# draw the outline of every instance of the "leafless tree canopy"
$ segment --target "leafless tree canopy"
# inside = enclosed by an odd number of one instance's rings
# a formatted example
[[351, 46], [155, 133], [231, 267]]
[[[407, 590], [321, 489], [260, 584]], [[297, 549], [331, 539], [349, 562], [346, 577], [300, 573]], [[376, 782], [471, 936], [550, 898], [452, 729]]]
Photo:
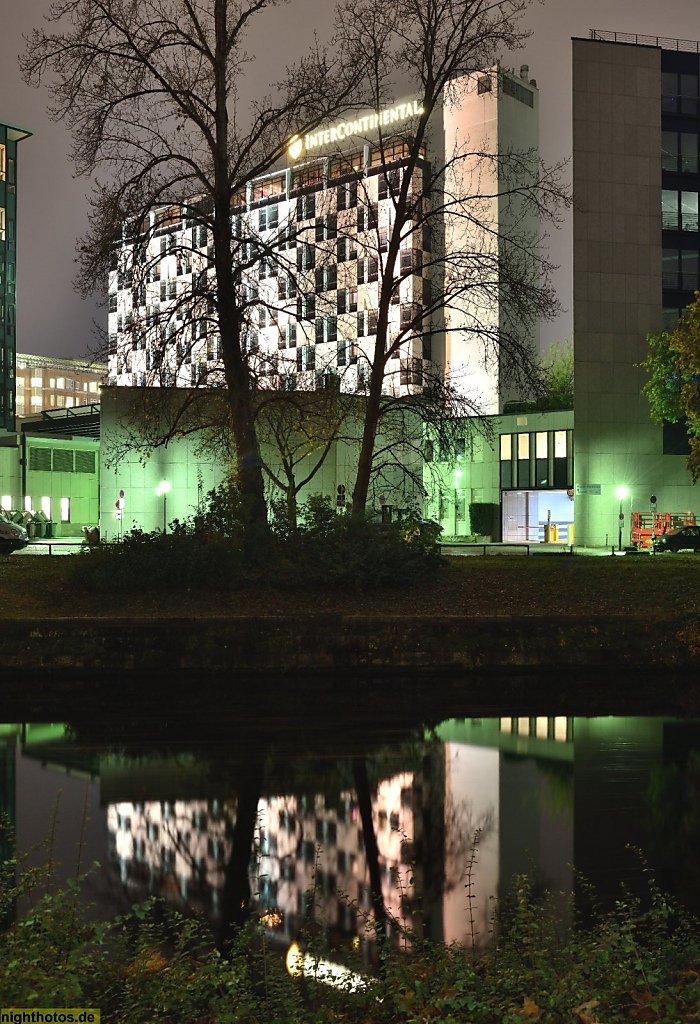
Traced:
[[[521, 390], [538, 390], [542, 378], [527, 338], [531, 325], [557, 308], [549, 283], [549, 264], [540, 249], [539, 222], [554, 221], [566, 198], [556, 169], [543, 168], [533, 152], [487, 152], [465, 142], [450, 153], [441, 151], [440, 115], [460, 105], [466, 82], [495, 69], [503, 54], [520, 46], [527, 34], [521, 22], [530, 0], [342, 0], [337, 10], [335, 39], [327, 49], [316, 46], [271, 88], [270, 94], [244, 106], [240, 93], [247, 25], [279, 0], [54, 0], [47, 29], [33, 33], [22, 62], [25, 79], [34, 85], [45, 79], [53, 100], [52, 114], [72, 128], [77, 172], [95, 179], [90, 229], [81, 246], [78, 283], [84, 293], [97, 288], [111, 272], [134, 298], [121, 326], [124, 343], [112, 353], [126, 363], [145, 351], [144, 384], [185, 384], [180, 413], [161, 425], [164, 438], [189, 431], [198, 402], [190, 390], [205, 385], [221, 389], [226, 401], [227, 438], [251, 524], [266, 524], [265, 475], [295, 501], [302, 461], [318, 470], [332, 442], [346, 435], [349, 415], [343, 392], [362, 396], [361, 437], [352, 511], [365, 511], [372, 481], [400, 470], [419, 485], [425, 426], [445, 449], [464, 441], [454, 417], [470, 416], [477, 425], [481, 398], [434, 357], [434, 345], [459, 313], [459, 331], [478, 340], [481, 363]], [[325, 155], [339, 186], [305, 192], [318, 202], [311, 215], [302, 189], [296, 208], [274, 224], [250, 216], [251, 183], [267, 197], [292, 134], [303, 135], [360, 110], [381, 110], [400, 86], [417, 97], [419, 111], [397, 131], [382, 127], [365, 141], [376, 160], [374, 175], [345, 152]], [[276, 353], [258, 344], [258, 330], [277, 327], [281, 312], [286, 329], [307, 339], [290, 354], [281, 332]], [[307, 393], [331, 375], [337, 380], [312, 415]], [[176, 256], [178, 279], [161, 279], [160, 255]], [[376, 300], [359, 308], [357, 285], [376, 281]], [[277, 445], [279, 458], [264, 465], [259, 439]], [[420, 297], [405, 302], [410, 282], [420, 277]], [[489, 214], [495, 202], [508, 216], [494, 225]], [[164, 306], [149, 300], [157, 289]], [[352, 280], [341, 264], [353, 263]]]
[[[79, 174], [95, 177], [90, 229], [80, 248], [79, 286], [84, 292], [103, 287], [125, 226], [141, 257], [163, 225], [152, 217], [153, 208], [185, 209], [189, 225], [205, 234], [181, 250], [179, 258], [200, 260], [200, 269], [183, 295], [181, 324], [215, 319], [234, 431], [239, 483], [252, 525], [264, 533], [267, 523], [259, 445], [255, 434], [251, 366], [247, 353], [249, 307], [255, 300], [242, 284], [247, 266], [265, 256], [245, 239], [232, 237], [231, 213], [247, 183], [276, 165], [292, 132], [311, 129], [357, 103], [362, 62], [341, 61], [338, 50], [313, 49], [275, 84], [269, 94], [243, 108], [239, 91], [240, 74], [248, 58], [243, 44], [250, 20], [278, 4], [276, 0], [85, 0], [57, 0], [51, 7], [48, 30], [34, 30], [22, 60], [24, 79], [33, 85], [45, 80], [53, 101], [52, 116], [67, 123], [74, 137], [73, 157]], [[164, 324], [147, 314], [134, 317], [129, 329], [137, 346], [148, 330], [160, 332], [164, 346], [175, 341], [177, 315]], [[121, 267], [137, 290], [157, 278], [154, 258]], [[158, 370], [168, 361], [157, 357]]]

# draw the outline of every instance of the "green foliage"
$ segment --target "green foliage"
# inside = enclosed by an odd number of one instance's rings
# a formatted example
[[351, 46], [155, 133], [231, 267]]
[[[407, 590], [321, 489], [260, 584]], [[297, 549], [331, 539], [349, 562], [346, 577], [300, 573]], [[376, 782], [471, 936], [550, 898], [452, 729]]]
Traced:
[[552, 409], [568, 409], [573, 406], [574, 394], [574, 361], [573, 346], [569, 340], [561, 342], [554, 341], [550, 345], [548, 355], [542, 364], [545, 372], [545, 394], [537, 403], [539, 408]]
[[326, 951], [322, 936], [310, 934], [300, 940], [323, 978], [321, 958], [343, 963], [367, 980], [364, 989], [332, 988], [311, 977], [291, 978], [284, 966], [285, 949], [269, 945], [264, 921], [250, 924], [222, 954], [215, 950], [211, 933], [202, 922], [179, 914], [155, 897], [108, 922], [96, 921], [90, 907], [82, 901], [78, 881], [61, 891], [45, 891], [46, 872], [12, 881], [15, 866], [0, 870], [5, 905], [13, 905], [21, 894], [28, 908], [0, 937], [0, 988], [5, 1006], [99, 1006], [104, 1024], [152, 1024], [154, 1020], [192, 1024], [328, 1024], [342, 1021], [351, 1024], [463, 1024], [521, 1024], [524, 1019], [550, 1024], [645, 1020], [668, 1024], [699, 1019], [700, 1006], [700, 935], [697, 922], [673, 907], [650, 876], [646, 901], [624, 895], [609, 913], [597, 913], [585, 928], [578, 924], [572, 903], [567, 910], [560, 897], [537, 895], [527, 878], [519, 877], [500, 910], [492, 943], [485, 951], [425, 942], [410, 934], [399, 950], [382, 947], [379, 975], [369, 976], [360, 951]]
[[120, 541], [106, 543], [90, 549], [74, 561], [76, 579], [82, 586], [99, 591], [158, 590], [170, 591], [185, 590], [227, 591], [255, 583], [286, 589], [302, 586], [342, 586], [352, 588], [371, 588], [402, 585], [436, 571], [441, 563], [437, 541], [440, 529], [421, 523], [415, 514], [405, 518], [401, 523], [386, 525], [370, 519], [337, 512], [330, 499], [316, 495], [300, 506], [300, 523], [292, 529], [284, 508], [273, 507], [272, 539], [258, 550], [245, 543], [241, 505], [234, 485], [225, 483], [208, 494], [203, 508], [185, 522], [172, 522], [169, 533], [156, 532], [149, 534], [135, 528]]
[[651, 419], [660, 424], [665, 420], [675, 423], [684, 414], [680, 403], [681, 389], [678, 354], [674, 346], [673, 334], [666, 332], [647, 336], [648, 348], [647, 359], [640, 365], [649, 375], [649, 379], [641, 391], [650, 402]]
[[299, 582], [306, 584], [369, 588], [403, 585], [432, 574], [439, 569], [441, 562], [438, 545], [439, 527], [422, 523], [414, 512], [397, 523], [383, 524], [370, 518], [337, 513], [329, 499], [321, 496], [309, 499], [302, 507], [300, 526], [289, 550]]
[[484, 536], [488, 536], [492, 535], [497, 513], [498, 506], [492, 503], [481, 503], [475, 502], [469, 504], [469, 509], [470, 527], [473, 534]]
[[686, 463], [695, 483], [700, 477], [700, 292], [695, 292], [696, 297], [672, 330], [648, 336], [648, 349], [647, 358], [641, 365], [648, 375], [648, 379], [641, 391], [650, 402], [651, 418], [656, 422], [678, 422], [681, 418], [686, 417], [691, 452]]

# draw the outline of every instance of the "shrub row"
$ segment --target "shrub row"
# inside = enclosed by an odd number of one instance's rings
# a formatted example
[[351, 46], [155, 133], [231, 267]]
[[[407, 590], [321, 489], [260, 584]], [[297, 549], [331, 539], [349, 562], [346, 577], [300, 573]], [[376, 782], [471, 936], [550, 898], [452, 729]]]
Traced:
[[437, 541], [439, 529], [412, 516], [400, 523], [388, 524], [338, 513], [327, 498], [312, 498], [301, 507], [300, 523], [292, 529], [280, 509], [273, 509], [271, 536], [259, 548], [246, 543], [238, 495], [231, 485], [223, 485], [208, 495], [204, 509], [185, 522], [171, 524], [170, 532], [147, 533], [135, 528], [120, 541], [98, 545], [74, 560], [76, 577], [80, 585], [97, 590], [157, 589], [164, 590], [199, 589], [222, 591], [260, 583], [281, 588], [320, 586], [360, 588], [400, 586], [436, 572], [441, 563]]

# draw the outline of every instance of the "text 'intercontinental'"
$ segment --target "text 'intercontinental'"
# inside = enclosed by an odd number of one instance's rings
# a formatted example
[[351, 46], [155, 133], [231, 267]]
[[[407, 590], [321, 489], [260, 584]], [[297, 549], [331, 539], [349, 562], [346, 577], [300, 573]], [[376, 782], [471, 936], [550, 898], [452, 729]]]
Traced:
[[416, 116], [420, 116], [423, 112], [423, 108], [418, 100], [414, 100], [346, 122], [341, 122], [327, 129], [304, 135], [304, 147], [307, 152], [320, 146], [342, 141], [350, 137], [354, 136]]

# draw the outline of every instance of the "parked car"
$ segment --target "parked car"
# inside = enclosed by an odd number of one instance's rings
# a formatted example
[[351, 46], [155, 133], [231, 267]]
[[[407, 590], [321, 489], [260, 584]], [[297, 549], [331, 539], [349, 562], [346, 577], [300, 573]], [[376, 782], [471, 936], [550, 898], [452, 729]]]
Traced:
[[700, 552], [700, 526], [694, 525], [688, 525], [683, 527], [671, 530], [667, 532], [655, 539], [654, 544], [655, 551], [660, 552], [670, 551], [676, 553], [682, 550], [690, 549], [696, 552]]
[[27, 546], [28, 542], [28, 534], [26, 529], [22, 526], [13, 522], [0, 513], [0, 554], [10, 554], [14, 551], [19, 550]]

